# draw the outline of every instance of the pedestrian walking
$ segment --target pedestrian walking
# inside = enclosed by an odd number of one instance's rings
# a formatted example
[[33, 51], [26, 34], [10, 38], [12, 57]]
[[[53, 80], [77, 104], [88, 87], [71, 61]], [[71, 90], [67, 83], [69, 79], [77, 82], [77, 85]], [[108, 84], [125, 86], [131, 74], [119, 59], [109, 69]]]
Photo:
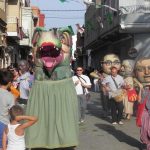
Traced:
[[88, 89], [90, 89], [92, 84], [91, 83], [90, 78], [86, 75], [83, 74], [83, 68], [81, 67], [77, 67], [76, 72], [76, 76], [75, 74], [72, 78], [75, 85], [76, 92], [78, 97], [79, 113], [79, 122], [83, 123], [85, 120], [85, 116], [87, 104], [87, 96], [89, 93]]
[[122, 76], [118, 75], [118, 71], [116, 67], [112, 67], [111, 70], [111, 75], [108, 75], [102, 82], [102, 84], [107, 91], [109, 92], [109, 96], [110, 102], [112, 120], [112, 124], [115, 125], [118, 123], [119, 124], [123, 124], [122, 120], [121, 122], [123, 111], [123, 97], [121, 101], [117, 102], [114, 97], [114, 93], [119, 94], [119, 89], [121, 89], [124, 85], [124, 81]]
[[[3, 141], [2, 139], [3, 150], [25, 150], [25, 142], [24, 135], [25, 129], [31, 126], [35, 123], [37, 122], [37, 117], [33, 116], [24, 116], [23, 113], [23, 109], [22, 107], [18, 105], [15, 105], [11, 107], [9, 111], [10, 119], [11, 120], [10, 122], [5, 129], [3, 133]], [[22, 123], [19, 122], [23, 120], [26, 120], [26, 122]]]
[[6, 70], [0, 70], [0, 150], [2, 150], [2, 135], [5, 127], [9, 122], [9, 116], [8, 111], [15, 103], [15, 99], [11, 92], [10, 92], [7, 90], [11, 84], [12, 80], [13, 80], [13, 76], [12, 73]]
[[21, 104], [26, 105], [28, 100], [30, 88], [31, 88], [33, 80], [33, 75], [30, 74], [29, 69], [29, 65], [27, 61], [25, 60], [21, 60], [19, 63], [19, 67], [21, 75], [20, 76], [18, 79], [19, 85], [20, 97], [18, 101], [20, 105]]

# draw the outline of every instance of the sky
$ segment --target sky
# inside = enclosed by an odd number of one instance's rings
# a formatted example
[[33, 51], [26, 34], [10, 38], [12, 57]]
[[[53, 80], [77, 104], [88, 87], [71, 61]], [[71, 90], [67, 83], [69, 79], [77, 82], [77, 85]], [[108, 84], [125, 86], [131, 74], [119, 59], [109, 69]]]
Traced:
[[73, 29], [76, 34], [77, 29], [75, 24], [79, 23], [82, 26], [84, 23], [84, 17], [85, 11], [43, 11], [46, 10], [85, 10], [86, 8], [85, 3], [84, 5], [83, 0], [66, 0], [66, 2], [62, 2], [59, 0], [31, 0], [31, 6], [36, 6], [40, 8], [41, 12], [45, 14], [45, 25], [46, 29], [49, 29], [54, 27], [58, 28], [61, 27], [72, 26]]

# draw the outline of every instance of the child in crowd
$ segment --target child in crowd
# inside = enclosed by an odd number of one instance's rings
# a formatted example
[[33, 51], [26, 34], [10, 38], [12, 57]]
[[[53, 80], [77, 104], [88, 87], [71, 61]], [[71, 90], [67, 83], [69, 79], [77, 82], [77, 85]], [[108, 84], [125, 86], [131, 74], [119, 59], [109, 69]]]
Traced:
[[17, 101], [20, 95], [20, 93], [18, 89], [19, 87], [18, 88], [19, 84], [18, 79], [20, 75], [19, 70], [19, 69], [12, 64], [12, 65], [7, 68], [7, 70], [11, 72], [13, 75], [13, 80], [11, 85], [9, 89], [8, 87], [8, 91], [10, 91], [14, 96]]
[[[23, 115], [23, 111], [22, 107], [18, 105], [13, 105], [15, 106], [12, 106], [9, 112], [10, 116], [10, 122], [6, 128], [5, 129], [3, 133], [3, 141], [2, 139], [3, 150], [25, 150], [25, 145], [24, 132], [26, 128], [31, 126], [35, 123], [37, 122], [37, 117], [31, 116], [25, 116]], [[19, 122], [23, 120], [26, 120], [26, 122], [22, 123]], [[8, 140], [8, 145], [7, 143]]]
[[10, 86], [13, 79], [13, 77], [12, 73], [8, 71], [3, 69], [4, 70], [0, 70], [0, 150], [2, 150], [2, 137], [4, 129], [9, 122], [9, 115], [8, 111], [15, 103], [15, 99], [13, 95], [7, 90]]

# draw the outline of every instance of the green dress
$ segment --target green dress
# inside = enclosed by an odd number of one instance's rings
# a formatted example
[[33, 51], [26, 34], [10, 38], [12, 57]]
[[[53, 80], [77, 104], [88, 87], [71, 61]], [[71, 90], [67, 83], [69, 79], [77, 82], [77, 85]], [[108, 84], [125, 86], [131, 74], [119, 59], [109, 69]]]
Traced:
[[50, 149], [68, 147], [77, 146], [78, 144], [78, 110], [77, 97], [75, 89], [74, 84], [71, 77], [71, 70], [68, 64], [69, 64], [69, 60], [66, 60], [58, 66], [57, 67], [53, 72], [57, 77], [57, 81], [55, 77], [54, 79], [56, 80], [47, 80], [41, 81], [35, 80], [31, 90], [27, 106], [26, 114], [29, 115], [37, 116], [38, 118], [38, 122], [33, 125], [26, 130], [26, 144], [27, 148], [46, 148]]

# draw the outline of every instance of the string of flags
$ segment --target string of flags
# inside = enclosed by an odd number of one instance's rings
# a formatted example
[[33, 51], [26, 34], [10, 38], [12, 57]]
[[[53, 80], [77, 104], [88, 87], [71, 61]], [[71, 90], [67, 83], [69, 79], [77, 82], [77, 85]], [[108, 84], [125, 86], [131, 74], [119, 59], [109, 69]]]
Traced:
[[118, 12], [118, 10], [108, 5], [96, 5], [96, 8], [100, 8], [104, 7], [109, 9], [115, 12]]
[[77, 30], [81, 35], [82, 36], [84, 32], [84, 28], [80, 26], [79, 22], [77, 25], [76, 23]]
[[[89, 0], [82, 0], [84, 4], [89, 5], [87, 6], [92, 5], [93, 5], [97, 8], [95, 9], [102, 8], [108, 8], [109, 12], [108, 10], [105, 15], [103, 20], [102, 19], [99, 15], [96, 19], [99, 25], [102, 29], [104, 28], [103, 21], [105, 19], [106, 19], [107, 22], [111, 25], [113, 22], [113, 16], [114, 12], [116, 12], [120, 11], [108, 5], [102, 4], [96, 4], [96, 3]], [[86, 21], [85, 24], [86, 29], [89, 30], [93, 30], [95, 29], [94, 24], [90, 21]], [[79, 0], [58, 0], [63, 3], [66, 2], [77, 1]], [[83, 31], [84, 32], [80, 26], [79, 28], [79, 24], [76, 24], [77, 28], [78, 31], [81, 32], [81, 35]]]
[[99, 15], [96, 19], [102, 29], [103, 29], [104, 26], [103, 25], [102, 19]]
[[63, 2], [67, 2], [67, 0], [58, 0], [63, 3]]

